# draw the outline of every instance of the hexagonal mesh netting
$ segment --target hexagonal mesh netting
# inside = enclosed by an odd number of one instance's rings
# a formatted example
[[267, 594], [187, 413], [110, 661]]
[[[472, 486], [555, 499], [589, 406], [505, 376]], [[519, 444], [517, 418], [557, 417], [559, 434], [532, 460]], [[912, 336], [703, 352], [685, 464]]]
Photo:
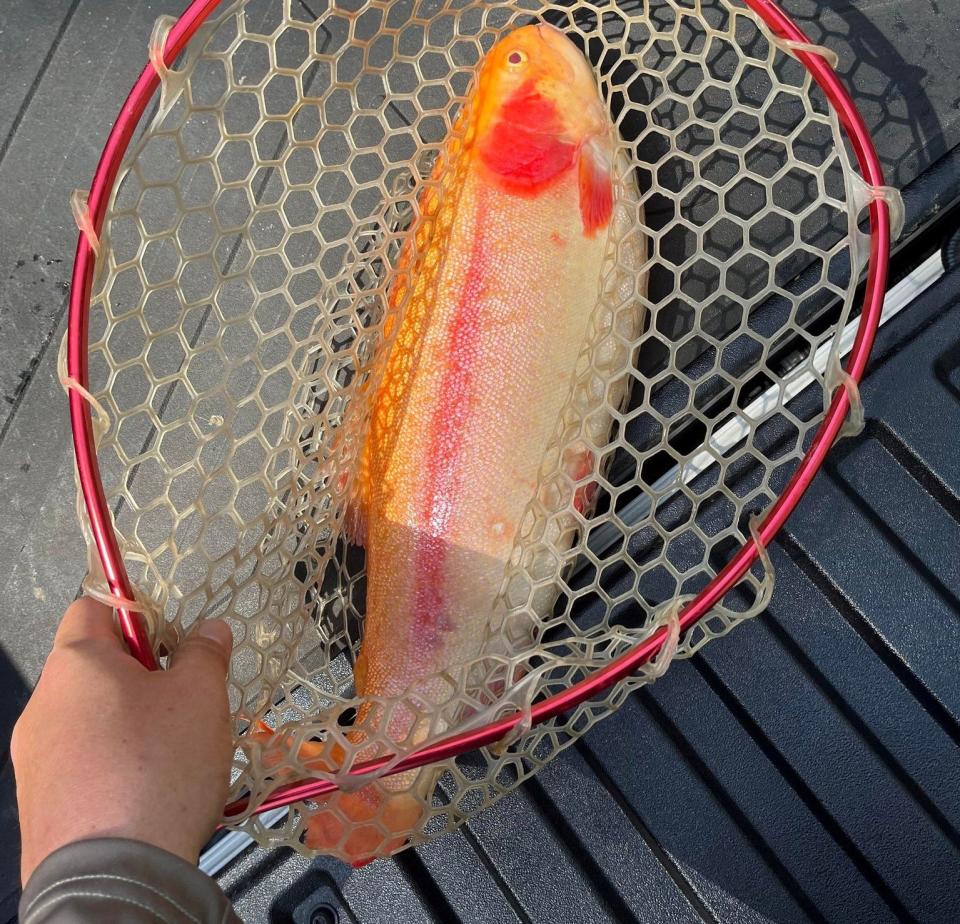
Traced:
[[[441, 833], [501, 797], [660, 671], [765, 606], [773, 576], [757, 566], [694, 628], [676, 637], [678, 604], [702, 591], [750, 536], [748, 520], [778, 497], [808, 445], [832, 387], [821, 360], [847, 320], [861, 263], [854, 176], [835, 115], [805, 67], [748, 9], [731, 0], [636, 0], [542, 3], [537, 0], [328, 0], [309, 3], [252, 0], [233, 4], [203, 27], [164, 78], [160, 108], [126, 155], [102, 228], [89, 319], [89, 388], [107, 414], [95, 441], [100, 474], [127, 571], [151, 620], [151, 640], [170, 649], [199, 619], [226, 617], [236, 636], [229, 686], [238, 742], [232, 793], [255, 806], [280, 785], [304, 777], [333, 778], [343, 790], [322, 802], [300, 801], [273, 829], [251, 814], [241, 824], [260, 842], [328, 852], [356, 861]], [[510, 30], [542, 19], [566, 33], [588, 58], [614, 128], [615, 205], [589, 284], [593, 308], [555, 406], [534, 389], [532, 402], [551, 408], [525, 501], [514, 520], [493, 526], [507, 537], [502, 556], [469, 555], [461, 575], [495, 573], [495, 592], [474, 594], [471, 636], [426, 677], [402, 673], [361, 700], [353, 684], [369, 590], [363, 552], [344, 528], [389, 358], [431, 272], [441, 285], [474, 145], [475, 77], [486, 52]], [[544, 724], [520, 727], [510, 740], [421, 770], [357, 782], [345, 773], [357, 760], [409, 751], [455, 728], [474, 727], [568, 687], [665, 625], [671, 636], [657, 660], [603, 694]], [[403, 657], [402, 611], [384, 623]]]

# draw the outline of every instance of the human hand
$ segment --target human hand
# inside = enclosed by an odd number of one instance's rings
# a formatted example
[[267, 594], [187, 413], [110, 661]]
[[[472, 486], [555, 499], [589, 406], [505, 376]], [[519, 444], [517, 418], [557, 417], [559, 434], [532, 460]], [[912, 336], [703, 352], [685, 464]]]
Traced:
[[24, 884], [45, 856], [73, 841], [97, 837], [124, 837], [155, 845], [195, 863], [202, 847], [216, 825], [227, 796], [232, 749], [226, 682], [232, 639], [229, 627], [222, 621], [207, 621], [178, 648], [167, 671], [148, 671], [127, 652], [109, 607], [84, 597], [67, 608], [37, 687], [14, 729], [11, 744], [22, 838], [21, 874]]

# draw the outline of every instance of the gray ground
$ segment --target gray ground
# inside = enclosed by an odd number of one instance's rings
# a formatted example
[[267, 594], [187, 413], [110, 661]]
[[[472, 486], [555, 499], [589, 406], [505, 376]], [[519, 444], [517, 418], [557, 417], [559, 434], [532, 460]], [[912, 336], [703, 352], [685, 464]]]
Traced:
[[0, 186], [4, 191], [0, 222], [0, 388], [3, 398], [0, 414], [0, 569], [6, 610], [0, 643], [27, 684], [35, 681], [61, 610], [76, 595], [84, 567], [82, 543], [73, 508], [72, 464], [67, 407], [55, 375], [57, 349], [64, 330], [67, 294], [77, 234], [67, 203], [72, 189], [88, 187], [107, 132], [144, 59], [150, 28], [158, 15], [179, 13], [181, 0], [151, 0], [147, 2], [34, 0], [4, 5], [0, 13], [0, 39], [4, 50], [0, 93]]

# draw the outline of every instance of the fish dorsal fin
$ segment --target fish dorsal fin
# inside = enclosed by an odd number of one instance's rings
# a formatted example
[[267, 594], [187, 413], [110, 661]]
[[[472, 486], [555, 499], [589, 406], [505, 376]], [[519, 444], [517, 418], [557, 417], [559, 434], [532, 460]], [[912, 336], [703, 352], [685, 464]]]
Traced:
[[585, 237], [593, 237], [609, 224], [613, 207], [613, 192], [612, 159], [608, 139], [597, 136], [592, 138], [581, 146], [579, 157], [579, 176], [580, 210]]

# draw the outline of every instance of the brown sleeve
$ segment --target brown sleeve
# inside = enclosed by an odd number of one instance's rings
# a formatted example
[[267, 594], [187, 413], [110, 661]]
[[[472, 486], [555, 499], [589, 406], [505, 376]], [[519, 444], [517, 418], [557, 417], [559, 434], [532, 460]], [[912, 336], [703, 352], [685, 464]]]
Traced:
[[85, 924], [118, 921], [143, 924], [241, 924], [229, 902], [216, 883], [194, 866], [166, 851], [137, 841], [115, 838], [76, 841], [54, 852], [38, 866], [24, 889], [19, 908], [20, 924]]

